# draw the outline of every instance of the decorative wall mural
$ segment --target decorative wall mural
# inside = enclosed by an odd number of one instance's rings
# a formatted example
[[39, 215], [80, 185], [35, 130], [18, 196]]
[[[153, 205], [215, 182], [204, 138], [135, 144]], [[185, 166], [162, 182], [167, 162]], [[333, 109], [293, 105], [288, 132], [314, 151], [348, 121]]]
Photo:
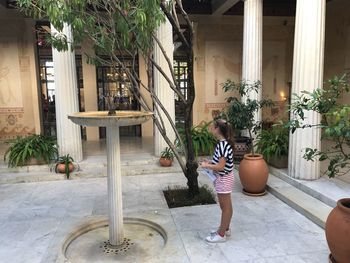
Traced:
[[35, 133], [35, 129], [34, 128], [24, 127], [22, 128], [16, 127], [12, 129], [7, 128], [9, 127], [5, 127], [1, 129], [0, 130], [0, 140], [7, 140], [16, 138], [18, 136], [24, 136]]
[[277, 41], [265, 41], [264, 44], [264, 48], [263, 52], [264, 56], [262, 73], [263, 79], [262, 81], [263, 85], [263, 89], [262, 93], [263, 97], [273, 99], [271, 100], [277, 101], [281, 99], [280, 97], [281, 91], [287, 98], [289, 95], [288, 86], [286, 78], [285, 55], [285, 43]]
[[4, 108], [0, 107], [0, 115], [6, 115], [24, 113], [24, 111], [23, 107], [6, 108]]
[[214, 55], [213, 57], [213, 61], [212, 66], [213, 64], [214, 78], [214, 95], [217, 96], [218, 94], [218, 74], [221, 62], [220, 57], [219, 55]]
[[[4, 66], [3, 68], [0, 63], [0, 100], [1, 105], [6, 105], [8, 101], [9, 101], [14, 98], [14, 96], [10, 88], [9, 79], [8, 77], [9, 73], [9, 68], [5, 67]], [[0, 53], [0, 62], [1, 64], [1, 51]]]
[[15, 107], [22, 106], [22, 97], [20, 77], [20, 71], [18, 55], [18, 48], [16, 44], [17, 40], [5, 40], [0, 38], [0, 107]]
[[222, 111], [227, 105], [227, 103], [206, 103], [204, 109], [205, 107], [205, 113], [208, 113], [213, 110], [217, 110]]
[[214, 119], [220, 116], [221, 111], [219, 110], [212, 110], [212, 118]]
[[221, 84], [225, 82], [228, 78], [229, 79], [236, 81], [238, 80], [240, 75], [241, 61], [241, 43], [237, 41], [238, 42], [220, 41], [206, 41], [205, 44], [205, 85], [206, 103], [214, 103], [218, 101], [224, 101], [226, 96], [221, 88]]
[[264, 122], [268, 122], [275, 123], [281, 120], [286, 121], [289, 119], [288, 104], [288, 102], [286, 101], [274, 101], [274, 106], [272, 107], [267, 107], [263, 108], [262, 113], [263, 118]]
[[16, 116], [12, 114], [8, 116], [7, 119], [7, 123], [12, 126], [16, 124], [17, 120]]
[[21, 106], [17, 108], [0, 108], [0, 139], [1, 141], [15, 138], [18, 136], [25, 136], [29, 134], [35, 133], [35, 128], [33, 127], [29, 127], [28, 125], [24, 125], [24, 110]]

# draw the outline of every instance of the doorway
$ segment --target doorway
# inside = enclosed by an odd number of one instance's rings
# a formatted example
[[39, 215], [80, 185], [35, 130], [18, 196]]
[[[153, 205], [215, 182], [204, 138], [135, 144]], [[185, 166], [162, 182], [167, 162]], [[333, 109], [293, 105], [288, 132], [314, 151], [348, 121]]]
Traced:
[[[140, 106], [137, 100], [130, 90], [132, 83], [127, 77], [125, 72], [121, 68], [117, 66], [113, 68], [109, 66], [96, 66], [97, 77], [98, 111], [104, 111], [108, 110], [107, 105], [104, 98], [109, 95], [114, 95], [114, 102], [117, 110], [140, 110]], [[120, 136], [132, 136], [141, 137], [141, 125], [135, 125], [131, 126], [120, 127]], [[138, 69], [138, 63], [133, 63], [132, 58], [123, 57], [124, 64], [130, 69], [133, 67]], [[99, 127], [100, 138], [106, 138], [106, 127]]]

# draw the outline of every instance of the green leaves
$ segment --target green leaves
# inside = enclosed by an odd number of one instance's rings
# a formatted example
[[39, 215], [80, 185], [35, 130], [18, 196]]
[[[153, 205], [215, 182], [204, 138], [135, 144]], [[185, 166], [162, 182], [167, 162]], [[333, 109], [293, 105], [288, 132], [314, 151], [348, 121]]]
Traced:
[[227, 81], [222, 84], [221, 84], [223, 89], [225, 92], [232, 91], [238, 91], [238, 92], [241, 97], [249, 95], [251, 93], [258, 93], [260, 89], [261, 91], [262, 85], [263, 84], [259, 81], [257, 81], [253, 83], [249, 83], [246, 81], [242, 81], [238, 83], [236, 83], [233, 81], [229, 79]]
[[[217, 142], [216, 138], [214, 136], [209, 130], [209, 126], [211, 122], [206, 123], [204, 121], [203, 123], [197, 126], [195, 126], [191, 127], [191, 134], [192, 142], [196, 158], [200, 155], [208, 155], [212, 154], [213, 151]], [[183, 142], [186, 144], [186, 138], [184, 129], [180, 129], [178, 130]], [[179, 148], [179, 144], [177, 141], [177, 145]]]
[[70, 162], [74, 162], [73, 156], [72, 158], [69, 154], [65, 154], [67, 155], [59, 156], [57, 163], [62, 164], [69, 164]]
[[63, 164], [65, 165], [65, 173], [67, 177], [67, 179], [69, 179], [70, 173], [69, 165], [74, 162], [74, 160], [69, 154], [65, 154], [67, 155], [59, 156], [59, 157], [56, 164], [55, 169], [56, 174], [58, 171], [58, 165]]
[[[329, 163], [326, 173], [330, 177], [347, 173], [350, 169], [350, 154], [349, 150], [350, 142], [350, 105], [345, 105], [339, 104], [339, 99], [343, 96], [345, 92], [349, 92], [349, 87], [346, 74], [341, 77], [334, 77], [326, 82], [323, 88], [318, 88], [311, 92], [302, 91], [300, 95], [294, 93], [294, 98], [290, 108], [294, 118], [289, 122], [289, 126], [293, 133], [297, 128], [317, 128], [322, 129], [322, 140], [327, 140], [330, 145], [327, 149], [320, 150], [307, 148], [303, 158], [314, 161], [317, 157], [319, 161], [328, 161]], [[312, 124], [305, 123], [305, 111], [315, 111], [321, 115], [321, 123], [317, 124]]]
[[289, 141], [289, 129], [282, 123], [271, 126], [273, 127], [269, 130], [263, 130], [258, 134], [257, 139], [256, 148], [257, 146], [257, 152], [261, 153], [268, 162], [271, 157], [275, 157], [284, 156], [288, 155]]
[[168, 159], [173, 160], [174, 158], [174, 154], [172, 150], [170, 149], [172, 148], [167, 147], [161, 152], [161, 156], [159, 157]]
[[[254, 99], [254, 94], [258, 94], [263, 85], [258, 81], [253, 83], [249, 83], [245, 81], [239, 83], [235, 83], [231, 80], [227, 80], [226, 82], [222, 84], [223, 89], [225, 92], [234, 91], [238, 91], [240, 97], [230, 96], [226, 98], [228, 105], [225, 111], [225, 115], [232, 127], [235, 131], [248, 130], [250, 136], [250, 140], [253, 141], [252, 133], [257, 133], [260, 129], [260, 122], [255, 121], [254, 117], [258, 110], [264, 107], [268, 107], [273, 106], [273, 101], [265, 99], [260, 100]], [[253, 153], [254, 155], [254, 148], [252, 148]], [[241, 98], [244, 97], [244, 100]]]
[[8, 166], [11, 167], [23, 166], [32, 158], [43, 161], [47, 163], [56, 158], [58, 152], [56, 142], [54, 138], [41, 135], [36, 135], [34, 134], [27, 137], [18, 137], [15, 139], [5, 142], [11, 145], [5, 153], [4, 158], [5, 162], [8, 158]]
[[[18, 3], [22, 12], [27, 14], [36, 18], [48, 18], [57, 31], [62, 31], [65, 23], [72, 26], [73, 38], [72, 46], [77, 47], [89, 39], [100, 52], [96, 54], [114, 55], [118, 51], [125, 49], [138, 50], [142, 53], [147, 54], [151, 51], [153, 44], [153, 35], [158, 26], [165, 21], [164, 15], [160, 8], [160, 0], [114, 0], [110, 1], [82, 0], [63, 1], [45, 0], [19, 0]], [[54, 47], [60, 51], [68, 49], [67, 39], [61, 37], [49, 36], [50, 42]]]

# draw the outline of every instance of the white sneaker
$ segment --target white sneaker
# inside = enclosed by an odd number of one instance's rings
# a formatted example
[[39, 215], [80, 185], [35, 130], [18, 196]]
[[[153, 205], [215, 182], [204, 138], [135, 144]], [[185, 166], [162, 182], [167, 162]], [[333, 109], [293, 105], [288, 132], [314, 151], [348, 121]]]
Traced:
[[216, 232], [215, 233], [210, 235], [206, 237], [206, 241], [212, 243], [221, 243], [226, 241], [226, 236], [222, 237]]
[[[225, 235], [226, 237], [230, 237], [231, 235], [231, 229], [230, 229], [226, 231], [225, 230]], [[214, 234], [219, 230], [211, 230], [210, 234]]]

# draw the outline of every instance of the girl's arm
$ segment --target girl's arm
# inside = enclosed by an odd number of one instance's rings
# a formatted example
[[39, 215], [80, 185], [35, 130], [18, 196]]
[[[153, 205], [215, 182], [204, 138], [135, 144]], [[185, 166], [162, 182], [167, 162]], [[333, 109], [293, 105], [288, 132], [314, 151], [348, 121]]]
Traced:
[[203, 161], [201, 164], [201, 167], [206, 168], [217, 171], [221, 171], [225, 169], [224, 168], [226, 164], [226, 158], [224, 157], [220, 157], [219, 160], [220, 161], [216, 164], [212, 164], [212, 163], [207, 161]]

